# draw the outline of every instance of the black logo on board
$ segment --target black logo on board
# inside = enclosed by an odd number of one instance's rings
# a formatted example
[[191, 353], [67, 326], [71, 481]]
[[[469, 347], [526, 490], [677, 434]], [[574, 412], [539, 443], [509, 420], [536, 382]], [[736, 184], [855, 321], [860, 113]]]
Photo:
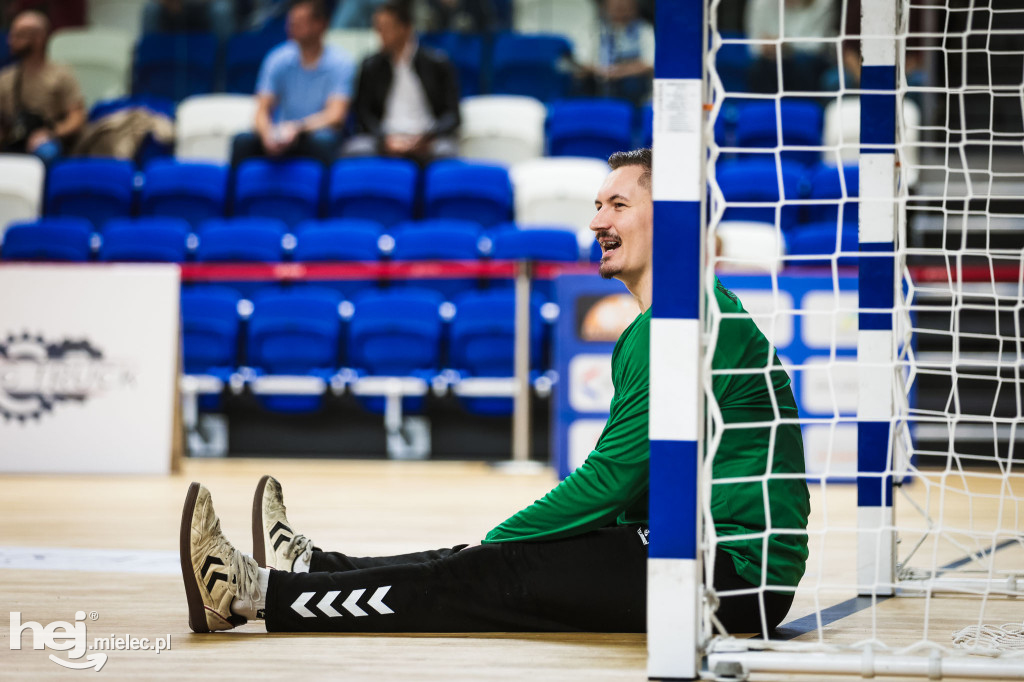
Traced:
[[117, 388], [133, 385], [135, 381], [134, 371], [124, 365], [105, 359], [102, 351], [86, 339], [66, 339], [51, 342], [41, 335], [23, 334], [0, 337], [0, 413], [6, 421], [24, 422], [41, 418], [43, 414], [53, 411], [56, 405], [63, 402], [85, 402], [91, 398]]

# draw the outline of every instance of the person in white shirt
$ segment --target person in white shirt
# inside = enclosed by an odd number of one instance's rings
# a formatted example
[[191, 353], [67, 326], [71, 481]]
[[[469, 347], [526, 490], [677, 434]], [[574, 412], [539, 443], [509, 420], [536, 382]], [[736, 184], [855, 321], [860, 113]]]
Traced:
[[456, 71], [445, 55], [419, 45], [414, 32], [410, 8], [406, 3], [386, 2], [378, 8], [373, 17], [374, 27], [380, 38], [382, 50], [366, 58], [360, 69], [354, 107], [358, 132], [345, 144], [344, 155], [382, 155], [408, 157], [423, 163], [439, 157], [455, 155], [457, 151], [456, 134], [460, 123], [459, 110], [459, 89]]

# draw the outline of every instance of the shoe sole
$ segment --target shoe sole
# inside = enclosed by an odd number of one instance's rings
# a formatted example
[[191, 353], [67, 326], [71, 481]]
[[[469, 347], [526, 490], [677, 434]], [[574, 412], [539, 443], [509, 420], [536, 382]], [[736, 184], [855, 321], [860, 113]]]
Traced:
[[260, 480], [255, 491], [252, 508], [252, 524], [253, 556], [257, 562], [260, 568], [267, 568], [266, 555], [266, 547], [264, 539], [264, 531], [262, 507], [263, 497], [266, 486], [271, 477], [265, 474]]
[[205, 605], [197, 583], [191, 557], [191, 526], [200, 486], [199, 482], [193, 482], [189, 487], [183, 509], [180, 529], [179, 550], [182, 573], [189, 613], [189, 626], [193, 632], [202, 633], [210, 632], [207, 622]]

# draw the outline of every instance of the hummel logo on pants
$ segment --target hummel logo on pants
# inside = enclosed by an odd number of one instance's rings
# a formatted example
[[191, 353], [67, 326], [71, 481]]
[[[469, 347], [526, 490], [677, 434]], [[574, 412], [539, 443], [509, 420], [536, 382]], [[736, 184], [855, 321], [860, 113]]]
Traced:
[[[345, 615], [337, 610], [334, 606], [342, 591], [329, 591], [322, 595], [315, 592], [302, 592], [291, 606], [292, 610], [305, 618], [311, 618], [320, 615], [330, 618], [336, 618]], [[353, 616], [360, 617], [369, 614], [358, 605], [359, 600], [367, 592], [366, 588], [351, 591], [341, 604], [342, 609]], [[393, 610], [383, 603], [383, 599], [392, 586], [384, 586], [374, 590], [371, 597], [366, 601], [366, 606], [382, 615], [394, 614]], [[314, 603], [315, 607], [306, 605]]]

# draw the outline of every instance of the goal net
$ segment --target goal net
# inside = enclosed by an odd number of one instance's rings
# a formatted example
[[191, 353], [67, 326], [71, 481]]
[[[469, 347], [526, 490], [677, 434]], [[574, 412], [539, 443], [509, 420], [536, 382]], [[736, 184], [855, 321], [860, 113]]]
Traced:
[[[726, 0], [710, 0], [702, 7], [709, 30], [704, 56], [706, 226], [701, 379], [705, 404], [700, 492], [702, 583], [698, 595], [697, 649], [707, 675], [789, 672], [1024, 679], [1024, 342], [1024, 6], [1012, 2], [959, 0], [748, 0], [742, 25]], [[715, 349], [732, 340], [720, 332], [731, 317], [715, 300], [716, 277], [739, 298], [774, 347], [792, 380], [805, 451], [806, 473], [775, 474], [771, 455], [763, 476], [713, 478], [723, 441], [732, 428], [716, 401], [716, 379], [739, 371], [713, 367]], [[766, 528], [739, 537], [762, 545], [761, 582], [753, 591], [714, 587], [715, 565], [738, 536], [715, 521], [723, 500], [748, 500], [751, 486], [760, 489]], [[755, 633], [726, 632], [715, 610], [723, 599], [754, 592], [764, 608], [771, 594], [792, 594], [793, 604], [778, 630]], [[806, 479], [811, 509], [806, 532], [772, 524], [781, 480]], [[796, 534], [805, 536], [809, 557], [798, 585], [775, 581], [770, 550], [777, 538]], [[791, 419], [778, 410], [768, 422], [773, 448]], [[770, 380], [768, 369], [742, 370]]]

